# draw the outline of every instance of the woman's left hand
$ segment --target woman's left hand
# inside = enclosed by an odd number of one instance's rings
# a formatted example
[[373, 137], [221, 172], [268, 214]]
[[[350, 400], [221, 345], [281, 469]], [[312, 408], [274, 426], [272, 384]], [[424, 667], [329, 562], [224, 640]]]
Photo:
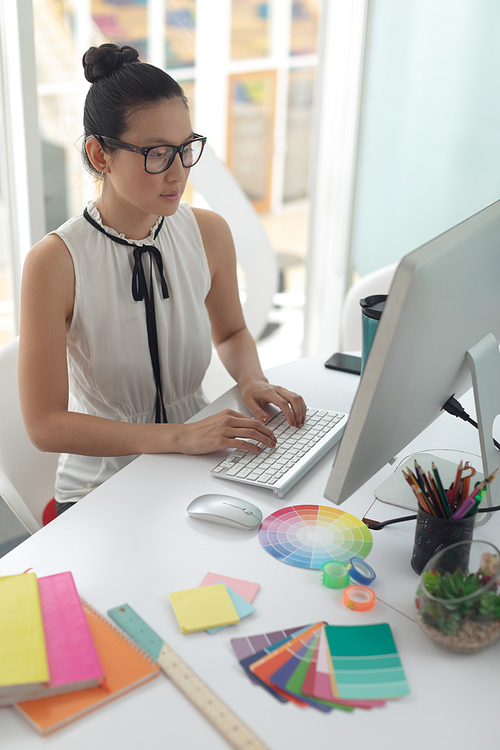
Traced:
[[243, 402], [246, 407], [256, 418], [264, 423], [268, 422], [270, 418], [263, 408], [265, 404], [270, 403], [276, 406], [281, 410], [289, 424], [296, 427], [302, 426], [305, 421], [307, 408], [303, 399], [300, 395], [290, 391], [280, 386], [273, 385], [265, 381], [257, 380], [252, 380], [240, 385], [240, 390]]

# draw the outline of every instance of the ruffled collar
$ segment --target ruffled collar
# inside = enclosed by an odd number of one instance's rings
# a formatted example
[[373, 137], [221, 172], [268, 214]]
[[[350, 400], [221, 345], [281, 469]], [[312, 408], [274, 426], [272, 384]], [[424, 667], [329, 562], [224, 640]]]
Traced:
[[119, 233], [114, 229], [103, 224], [100, 213], [94, 201], [90, 201], [87, 206], [88, 213], [93, 220], [107, 233], [123, 240], [135, 246], [141, 246], [147, 244], [153, 244], [155, 240], [155, 234], [163, 217], [160, 216], [150, 230], [149, 234], [146, 238], [138, 240], [134, 239], [133, 240], [126, 237], [123, 233]]

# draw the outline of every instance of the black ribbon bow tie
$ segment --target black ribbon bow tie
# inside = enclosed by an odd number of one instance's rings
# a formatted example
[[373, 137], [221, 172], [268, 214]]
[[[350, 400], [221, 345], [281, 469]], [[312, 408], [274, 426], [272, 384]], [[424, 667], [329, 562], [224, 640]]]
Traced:
[[163, 298], [165, 299], [169, 298], [169, 294], [167, 285], [163, 271], [163, 263], [161, 255], [158, 249], [155, 246], [146, 245], [142, 246], [134, 246], [133, 254], [134, 256], [134, 263], [132, 279], [132, 294], [135, 301], [140, 301], [147, 299], [148, 291], [142, 261], [143, 254], [148, 252], [156, 263], [160, 279]]
[[[116, 243], [133, 247], [134, 263], [132, 275], [132, 294], [135, 301], [145, 301], [148, 342], [156, 388], [155, 409], [155, 423], [164, 423], [168, 422], [162, 392], [161, 377], [155, 307], [153, 288], [153, 260], [155, 261], [159, 276], [163, 299], [169, 299], [169, 293], [167, 283], [164, 276], [162, 256], [159, 250], [153, 245], [137, 245], [122, 238], [110, 234], [90, 216], [86, 208], [82, 215], [92, 226]], [[150, 260], [150, 272], [149, 289], [147, 283], [142, 259], [144, 254], [149, 254]], [[164, 222], [164, 216], [155, 232], [154, 239], [158, 236]]]

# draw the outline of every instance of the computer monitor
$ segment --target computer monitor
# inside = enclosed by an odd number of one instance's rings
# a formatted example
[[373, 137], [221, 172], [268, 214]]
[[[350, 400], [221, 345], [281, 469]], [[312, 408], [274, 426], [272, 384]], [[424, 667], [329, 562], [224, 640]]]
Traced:
[[[471, 369], [465, 353], [490, 332], [500, 341], [500, 200], [405, 256], [398, 266], [370, 351], [325, 490], [325, 498], [340, 505], [435, 420], [450, 396], [460, 397], [471, 385]], [[493, 387], [500, 405], [500, 375], [493, 374]]]

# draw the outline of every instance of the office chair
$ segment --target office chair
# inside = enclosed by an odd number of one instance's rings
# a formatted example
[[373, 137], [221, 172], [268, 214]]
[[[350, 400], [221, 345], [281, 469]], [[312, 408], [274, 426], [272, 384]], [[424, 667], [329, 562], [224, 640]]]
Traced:
[[[31, 442], [26, 432], [22, 418], [19, 401], [17, 373], [18, 373], [18, 357], [19, 339], [15, 338], [0, 349], [0, 470], [16, 494], [14, 507], [19, 507], [21, 500], [25, 504], [29, 514], [40, 527], [55, 517], [54, 485], [58, 454], [40, 452]], [[30, 530], [34, 530], [32, 521], [28, 519], [30, 524], [26, 524]]]
[[394, 263], [372, 272], [358, 279], [349, 289], [342, 304], [340, 324], [340, 351], [361, 351], [362, 345], [362, 327], [360, 299], [376, 294], [387, 294], [389, 290], [398, 263]]
[[258, 215], [251, 203], [231, 172], [217, 156], [210, 146], [206, 144], [202, 157], [190, 173], [189, 182], [194, 189], [199, 192], [210, 208], [221, 215], [227, 222], [233, 235], [238, 263], [245, 273], [245, 289], [241, 297], [246, 324], [253, 337], [257, 340], [265, 329], [268, 315], [273, 303], [273, 296], [278, 289], [279, 271], [276, 257], [266, 232]]
[[[8, 510], [17, 518], [31, 535], [40, 529], [40, 525], [31, 512], [17, 491], [6, 476], [4, 472], [0, 468], [0, 502], [3, 502]], [[0, 541], [4, 541], [3, 536], [4, 528], [0, 529]]]

